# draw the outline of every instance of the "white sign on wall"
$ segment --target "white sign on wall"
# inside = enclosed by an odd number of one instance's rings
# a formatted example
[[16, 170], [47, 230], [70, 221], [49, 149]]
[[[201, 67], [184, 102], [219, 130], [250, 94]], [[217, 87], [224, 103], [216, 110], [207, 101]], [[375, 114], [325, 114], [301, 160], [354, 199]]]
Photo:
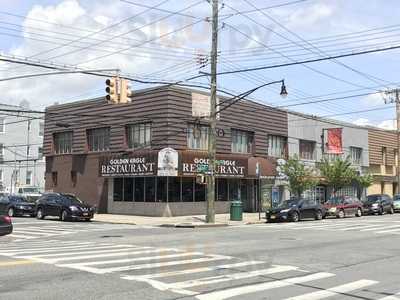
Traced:
[[[210, 97], [211, 96], [198, 93], [192, 93], [192, 116], [195, 117], [209, 117], [211, 108], [210, 101]], [[219, 109], [219, 98], [217, 98], [217, 104], [216, 111], [220, 110]], [[217, 119], [219, 119], [219, 114], [217, 114]]]
[[161, 150], [160, 150], [158, 154], [158, 173], [157, 171], [158, 176], [178, 176], [178, 160], [179, 156], [177, 151], [175, 149], [169, 148], [165, 148]]

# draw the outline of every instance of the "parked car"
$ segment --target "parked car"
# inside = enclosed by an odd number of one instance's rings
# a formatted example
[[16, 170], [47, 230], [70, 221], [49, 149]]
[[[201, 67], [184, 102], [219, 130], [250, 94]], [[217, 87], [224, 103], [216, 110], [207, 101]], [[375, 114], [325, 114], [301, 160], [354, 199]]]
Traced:
[[82, 201], [73, 195], [69, 194], [57, 193], [48, 193], [50, 194], [45, 194], [38, 199], [36, 206], [36, 215], [38, 219], [43, 219], [47, 216], [52, 216], [59, 217], [61, 221], [74, 220], [82, 220], [89, 221], [94, 217], [95, 208], [82, 202]]
[[10, 217], [29, 215], [33, 217], [35, 216], [35, 204], [31, 202], [29, 202], [23, 197], [15, 195], [7, 195], [9, 196], [4, 196], [0, 198], [0, 213], [6, 214]]
[[400, 194], [398, 194], [394, 196], [393, 201], [394, 211], [396, 212], [400, 212]]
[[292, 199], [284, 201], [277, 207], [266, 212], [266, 218], [268, 222], [275, 221], [291, 221], [296, 222], [303, 219], [311, 218], [316, 220], [320, 220], [324, 218], [326, 214], [326, 209], [319, 203], [316, 200], [310, 199], [290, 198]]
[[1, 215], [0, 216], [0, 236], [2, 236], [7, 235], [12, 233], [13, 229], [13, 227], [11, 219], [9, 216]]
[[370, 214], [377, 214], [381, 215], [385, 213], [388, 213], [393, 214], [394, 212], [394, 206], [393, 201], [391, 197], [385, 194], [373, 194], [375, 195], [371, 195], [367, 196], [367, 200], [363, 203], [363, 213]]
[[352, 216], [361, 217], [362, 215], [363, 204], [359, 200], [359, 199], [355, 197], [345, 196], [341, 196], [337, 197], [333, 197], [328, 200], [324, 205], [327, 212], [327, 216], [334, 216], [338, 218], [343, 218], [347, 216]]
[[30, 202], [34, 202], [37, 200], [38, 200], [41, 195], [40, 189], [38, 187], [30, 186], [20, 186], [19, 188], [18, 186], [17, 192], [16, 194], [20, 196], [24, 197]]

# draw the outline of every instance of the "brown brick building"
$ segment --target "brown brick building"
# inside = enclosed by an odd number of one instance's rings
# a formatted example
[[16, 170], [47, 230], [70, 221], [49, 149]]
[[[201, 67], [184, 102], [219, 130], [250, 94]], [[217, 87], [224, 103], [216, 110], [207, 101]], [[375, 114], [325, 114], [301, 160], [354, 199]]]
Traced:
[[[193, 214], [204, 214], [205, 208], [206, 186], [195, 182], [196, 175], [203, 173], [207, 166], [208, 122], [203, 116], [209, 111], [209, 98], [206, 94], [192, 90], [169, 87], [164, 87], [136, 91], [130, 104], [109, 104], [102, 98], [49, 107], [46, 112], [44, 143], [44, 153], [46, 157], [46, 190], [74, 193], [84, 200], [98, 206], [100, 212], [161, 216]], [[276, 177], [276, 158], [287, 156], [287, 113], [252, 101], [243, 100], [221, 112], [218, 117], [217, 132], [217, 192], [216, 210], [220, 213], [228, 211], [229, 201], [239, 199], [243, 201], [245, 211], [257, 211], [260, 202], [270, 203], [270, 197], [278, 197], [284, 191]], [[218, 97], [221, 108], [230, 102], [230, 98]]]
[[384, 193], [392, 196], [397, 193], [397, 186], [398, 186], [396, 174], [397, 174], [398, 163], [397, 135], [396, 131], [392, 131], [375, 128], [368, 128], [369, 151], [370, 165], [369, 171], [374, 177], [374, 183], [368, 190], [368, 194], [377, 194]]

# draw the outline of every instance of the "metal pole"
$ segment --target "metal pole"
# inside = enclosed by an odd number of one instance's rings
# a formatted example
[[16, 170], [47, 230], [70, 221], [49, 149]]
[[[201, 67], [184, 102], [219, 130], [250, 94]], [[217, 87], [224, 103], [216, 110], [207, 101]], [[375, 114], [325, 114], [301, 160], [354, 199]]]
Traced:
[[400, 90], [398, 89], [395, 90], [396, 104], [396, 111], [397, 131], [397, 169], [396, 167], [397, 175], [397, 193], [400, 193]]
[[210, 125], [208, 149], [209, 161], [209, 176], [207, 176], [207, 215], [206, 219], [207, 223], [215, 223], [215, 178], [216, 144], [216, 109], [217, 97], [216, 93], [217, 87], [217, 62], [218, 40], [218, 0], [212, 0], [212, 38], [211, 61], [211, 75], [210, 98]]

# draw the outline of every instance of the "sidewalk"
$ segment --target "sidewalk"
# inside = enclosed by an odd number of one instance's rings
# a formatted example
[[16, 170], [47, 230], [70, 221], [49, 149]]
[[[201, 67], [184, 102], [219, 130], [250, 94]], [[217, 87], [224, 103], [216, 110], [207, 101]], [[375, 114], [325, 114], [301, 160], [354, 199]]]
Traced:
[[118, 224], [125, 224], [154, 226], [169, 227], [196, 228], [194, 227], [213, 227], [241, 225], [260, 223], [264, 223], [265, 219], [264, 214], [261, 214], [261, 220], [259, 220], [259, 213], [243, 213], [243, 221], [230, 221], [230, 214], [217, 214], [215, 224], [209, 224], [205, 222], [205, 216], [203, 215], [182, 216], [176, 217], [156, 217], [136, 216], [128, 215], [106, 214], [96, 214], [92, 220], [96, 222], [102, 222]]

